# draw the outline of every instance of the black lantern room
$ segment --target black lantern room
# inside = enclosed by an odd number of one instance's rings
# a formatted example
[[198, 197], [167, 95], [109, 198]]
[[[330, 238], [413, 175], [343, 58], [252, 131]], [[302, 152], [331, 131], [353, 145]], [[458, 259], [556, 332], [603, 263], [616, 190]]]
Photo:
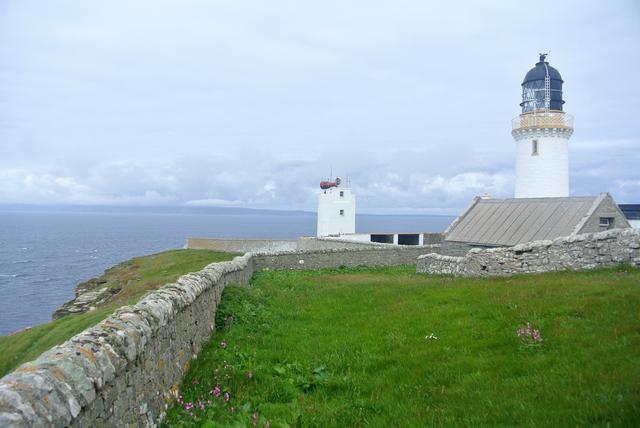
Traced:
[[535, 112], [541, 110], [547, 111], [551, 110], [556, 111], [562, 111], [564, 102], [562, 98], [562, 87], [563, 81], [559, 72], [545, 61], [547, 54], [540, 54], [539, 62], [526, 75], [522, 84], [522, 103], [520, 104], [523, 113]]

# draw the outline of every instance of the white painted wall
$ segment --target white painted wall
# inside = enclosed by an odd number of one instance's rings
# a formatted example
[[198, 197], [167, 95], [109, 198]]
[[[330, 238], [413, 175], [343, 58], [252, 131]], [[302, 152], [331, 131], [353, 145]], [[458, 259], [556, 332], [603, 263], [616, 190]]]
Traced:
[[[355, 211], [356, 207], [355, 196], [349, 188], [334, 187], [321, 192], [318, 197], [317, 232], [318, 237], [334, 235], [338, 235], [344, 233], [355, 233]], [[340, 210], [344, 210], [342, 216]]]
[[371, 234], [367, 233], [343, 233], [341, 234], [340, 235], [340, 239], [341, 238], [354, 241], [363, 242], [371, 242]]
[[[344, 233], [338, 237], [350, 241], [365, 242], [371, 243], [371, 233]], [[424, 245], [424, 233], [418, 233], [418, 245]], [[397, 233], [393, 233], [394, 237], [394, 244], [398, 246], [399, 234]]]
[[628, 220], [632, 228], [636, 229], [640, 229], [640, 220]]
[[[568, 141], [571, 133], [553, 132], [546, 130], [533, 130], [523, 134], [516, 136], [516, 171], [515, 198], [554, 197], [569, 197], [569, 189]], [[538, 155], [532, 154], [533, 140], [538, 140]]]

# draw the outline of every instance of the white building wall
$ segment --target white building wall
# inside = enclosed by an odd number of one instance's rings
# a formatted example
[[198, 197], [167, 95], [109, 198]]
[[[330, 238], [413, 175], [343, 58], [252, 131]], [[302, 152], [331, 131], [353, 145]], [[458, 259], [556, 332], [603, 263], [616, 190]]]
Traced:
[[323, 191], [318, 197], [317, 232], [318, 237], [334, 235], [338, 235], [344, 233], [355, 233], [355, 208], [356, 210], [355, 196], [349, 188], [332, 187]]
[[[516, 136], [516, 173], [515, 198], [554, 197], [569, 197], [569, 189], [568, 141], [571, 134], [545, 129], [535, 129]], [[537, 141], [537, 154], [534, 154], [534, 140]]]
[[639, 229], [640, 229], [640, 220], [628, 220], [632, 228]]
[[344, 234], [340, 234], [340, 238], [341, 238], [354, 241], [363, 242], [371, 242], [371, 234], [369, 233], [342, 233]]

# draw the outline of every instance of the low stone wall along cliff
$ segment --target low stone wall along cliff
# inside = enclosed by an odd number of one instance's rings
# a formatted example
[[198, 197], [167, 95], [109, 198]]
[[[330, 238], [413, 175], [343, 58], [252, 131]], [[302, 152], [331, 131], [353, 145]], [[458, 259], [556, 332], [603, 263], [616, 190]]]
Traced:
[[579, 270], [610, 266], [625, 262], [640, 266], [640, 230], [632, 229], [613, 229], [603, 232], [584, 234], [547, 241], [538, 241], [504, 248], [488, 249], [472, 249], [463, 257], [444, 256], [439, 254], [426, 254], [419, 257], [416, 268], [418, 273], [443, 274], [451, 274], [465, 276], [504, 276], [519, 273], [529, 273], [562, 270]]
[[121, 308], [105, 320], [44, 353], [37, 360], [23, 365], [0, 380], [0, 427], [91, 426], [152, 426], [163, 414], [191, 361], [214, 330], [215, 311], [225, 285], [231, 283], [248, 284], [253, 272], [251, 256], [246, 255], [229, 262], [215, 263], [198, 272], [181, 276], [175, 284], [168, 284], [146, 296], [135, 305]]

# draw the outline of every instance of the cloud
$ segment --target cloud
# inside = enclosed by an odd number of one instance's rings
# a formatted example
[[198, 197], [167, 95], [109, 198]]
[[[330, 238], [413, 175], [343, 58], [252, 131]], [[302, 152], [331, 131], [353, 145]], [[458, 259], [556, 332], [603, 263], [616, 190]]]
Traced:
[[[451, 5], [405, 0], [394, 2], [260, 2], [158, 1], [83, 3], [66, 0], [55, 3], [8, 2], [0, 15], [0, 188], [0, 203], [134, 204], [139, 205], [217, 203], [248, 207], [315, 210], [317, 182], [331, 173], [351, 177], [361, 212], [459, 211], [476, 194], [487, 192], [501, 198], [513, 195], [515, 145], [509, 133], [509, 120], [518, 114], [521, 80], [540, 50], [552, 49], [550, 60], [563, 74], [567, 111], [575, 115], [576, 131], [570, 143], [573, 194], [594, 194], [608, 190], [623, 203], [640, 201], [638, 187], [626, 184], [638, 179], [640, 123], [634, 117], [640, 92], [635, 71], [640, 67], [640, 34], [635, 6], [612, 8], [600, 2], [545, 3], [523, 15], [519, 4], [458, 2], [452, 15]], [[531, 47], [531, 34], [520, 30], [540, 20], [548, 30], [536, 34], [537, 46]]]

